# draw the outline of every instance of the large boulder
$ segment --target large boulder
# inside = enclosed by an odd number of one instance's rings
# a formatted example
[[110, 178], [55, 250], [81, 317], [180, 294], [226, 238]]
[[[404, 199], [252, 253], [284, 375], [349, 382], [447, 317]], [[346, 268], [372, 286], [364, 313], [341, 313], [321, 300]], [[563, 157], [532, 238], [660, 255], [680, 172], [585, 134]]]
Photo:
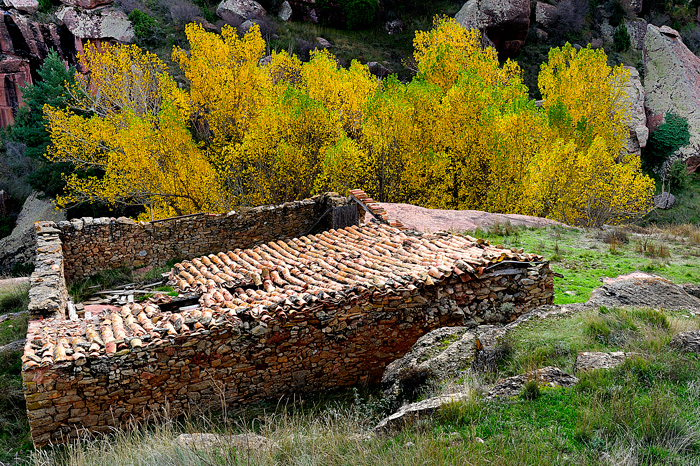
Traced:
[[495, 47], [502, 57], [514, 57], [524, 43], [528, 35], [530, 23], [530, 0], [469, 0], [456, 15], [455, 19], [459, 24], [468, 29], [479, 29]]
[[700, 310], [700, 299], [690, 295], [680, 286], [660, 277], [643, 273], [638, 272], [630, 274], [606, 279], [602, 287], [594, 289], [587, 304], [592, 306], [620, 307], [625, 306], [644, 307], [662, 309]]
[[113, 7], [102, 7], [89, 10], [85, 10], [70, 6], [65, 6], [57, 11], [56, 16], [70, 31], [77, 39], [84, 40], [102, 40], [106, 39], [126, 43], [134, 42], [134, 29], [126, 14], [123, 11]]
[[266, 16], [266, 10], [259, 3], [254, 0], [224, 0], [217, 6], [216, 14], [229, 24], [237, 26], [248, 20], [260, 19]]
[[641, 81], [639, 73], [634, 67], [626, 66], [625, 68], [629, 73], [629, 79], [626, 84], [624, 90], [624, 98], [625, 102], [628, 107], [628, 112], [626, 122], [629, 130], [629, 134], [627, 138], [627, 150], [629, 154], [641, 155], [641, 148], [645, 147], [648, 139], [649, 133], [644, 105], [645, 99], [645, 91]]
[[14, 267], [33, 263], [36, 252], [36, 239], [34, 233], [34, 223], [38, 221], [57, 221], [66, 220], [63, 212], [57, 209], [52, 201], [40, 198], [40, 193], [34, 192], [25, 202], [17, 219], [16, 225], [10, 236], [0, 239], [0, 274], [9, 274]]
[[646, 93], [645, 103], [649, 119], [655, 123], [661, 122], [667, 111], [687, 119], [690, 133], [690, 144], [679, 150], [683, 160], [697, 154], [697, 149], [700, 145], [700, 58], [691, 52], [684, 44], [678, 32], [666, 26], [659, 28], [649, 23], [644, 42], [644, 56], [645, 76], [644, 85]]
[[418, 396], [427, 382], [431, 380], [443, 380], [456, 375], [461, 371], [468, 369], [471, 365], [476, 352], [475, 333], [464, 327], [445, 327], [433, 331], [421, 337], [403, 357], [394, 361], [387, 366], [382, 378], [382, 383], [385, 388], [385, 393], [389, 399], [398, 402], [405, 400], [412, 401]]
[[631, 48], [635, 50], [643, 50], [645, 37], [646, 37], [647, 27], [648, 23], [644, 19], [638, 18], [634, 18], [630, 19], [626, 19], [624, 20], [626, 28], [630, 37]]

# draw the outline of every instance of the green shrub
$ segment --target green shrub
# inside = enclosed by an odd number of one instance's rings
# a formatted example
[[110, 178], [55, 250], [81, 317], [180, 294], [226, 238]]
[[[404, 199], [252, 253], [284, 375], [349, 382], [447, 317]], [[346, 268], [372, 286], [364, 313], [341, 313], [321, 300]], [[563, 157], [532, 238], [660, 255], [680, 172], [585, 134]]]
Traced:
[[615, 32], [613, 38], [613, 45], [614, 49], [618, 52], [622, 52], [628, 50], [631, 46], [631, 41], [626, 25], [622, 22]]
[[51, 9], [52, 5], [52, 4], [51, 0], [40, 0], [38, 1], [39, 5], [39, 11], [43, 12], [47, 12]]
[[147, 39], [152, 37], [157, 31], [157, 24], [154, 19], [145, 13], [137, 9], [135, 9], [130, 12], [127, 18], [133, 23], [135, 36], [141, 39]]
[[667, 176], [671, 189], [677, 192], [686, 190], [690, 184], [690, 176], [686, 164], [681, 160], [674, 160], [669, 167]]
[[540, 389], [537, 380], [530, 380], [524, 385], [521, 393], [521, 397], [526, 400], [534, 400], [540, 397]]
[[652, 134], [647, 145], [642, 154], [645, 162], [648, 166], [655, 167], [663, 163], [666, 159], [680, 148], [688, 144], [690, 139], [687, 119], [671, 113], [666, 113], [665, 118], [665, 122], [658, 127]]

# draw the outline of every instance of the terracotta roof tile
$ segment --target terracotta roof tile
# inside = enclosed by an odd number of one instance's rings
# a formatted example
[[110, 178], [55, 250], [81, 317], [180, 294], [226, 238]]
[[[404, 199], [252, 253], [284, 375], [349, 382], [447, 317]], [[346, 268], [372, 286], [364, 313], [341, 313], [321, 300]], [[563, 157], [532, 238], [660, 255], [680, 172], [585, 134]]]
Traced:
[[88, 310], [78, 322], [56, 317], [31, 322], [23, 360], [26, 367], [55, 364], [84, 358], [115, 354], [161, 343], [165, 338], [202, 332], [221, 326], [235, 327], [243, 324], [244, 319], [268, 323], [305, 318], [308, 312], [327, 303], [337, 304], [359, 299], [362, 295], [385, 296], [395, 289], [414, 289], [419, 286], [434, 284], [455, 274], [465, 281], [475, 278], [489, 266], [505, 259], [524, 262], [540, 261], [540, 256], [496, 248], [474, 238], [444, 233], [424, 234], [402, 230], [383, 224], [370, 223], [339, 230], [330, 230], [317, 235], [267, 243], [247, 250], [237, 250], [195, 258], [176, 264], [171, 271], [169, 282], [180, 292], [201, 294], [198, 308], [173, 313], [162, 311], [157, 303], [167, 301], [168, 297], [157, 295], [144, 303], [136, 303], [96, 312]]

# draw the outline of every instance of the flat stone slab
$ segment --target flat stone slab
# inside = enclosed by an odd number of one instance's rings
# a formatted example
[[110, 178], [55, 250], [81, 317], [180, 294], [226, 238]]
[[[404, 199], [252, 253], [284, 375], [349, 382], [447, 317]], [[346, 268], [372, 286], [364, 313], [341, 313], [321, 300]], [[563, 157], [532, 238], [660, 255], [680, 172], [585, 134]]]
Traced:
[[470, 395], [467, 393], [454, 393], [426, 399], [422, 401], [413, 403], [403, 406], [400, 410], [384, 419], [376, 426], [374, 430], [380, 432], [387, 432], [398, 429], [423, 417], [429, 416], [442, 407], [449, 404], [466, 400]]
[[621, 364], [630, 357], [637, 353], [615, 352], [580, 352], [577, 356], [574, 367], [574, 372], [577, 373], [600, 369], [611, 369]]
[[520, 395], [525, 384], [536, 379], [539, 387], [557, 388], [564, 387], [572, 387], [578, 383], [579, 379], [562, 371], [561, 369], [553, 366], [547, 366], [547, 367], [528, 372], [523, 374], [507, 378], [500, 381], [489, 391], [486, 397], [487, 400], [507, 399]]
[[682, 332], [673, 337], [670, 343], [670, 346], [682, 352], [687, 352], [700, 353], [700, 330], [693, 331]]

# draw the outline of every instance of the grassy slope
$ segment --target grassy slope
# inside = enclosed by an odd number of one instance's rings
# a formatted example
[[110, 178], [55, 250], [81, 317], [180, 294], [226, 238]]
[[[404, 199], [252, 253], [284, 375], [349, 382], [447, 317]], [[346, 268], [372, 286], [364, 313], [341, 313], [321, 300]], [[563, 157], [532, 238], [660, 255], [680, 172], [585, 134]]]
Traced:
[[671, 227], [663, 229], [656, 228], [634, 229], [640, 233], [623, 232], [630, 242], [611, 245], [598, 238], [600, 231], [557, 227], [542, 229], [531, 229], [513, 228], [505, 226], [488, 232], [476, 231], [475, 235], [487, 238], [494, 244], [523, 248], [527, 251], [538, 253], [549, 259], [553, 270], [564, 275], [563, 279], [555, 278], [555, 304], [586, 302], [592, 290], [600, 286], [602, 277], [614, 277], [638, 270], [659, 275], [678, 283], [700, 281], [698, 266], [700, 262], [700, 237], [697, 233], [684, 238], [674, 235], [675, 229]]
[[[32, 447], [25, 411], [25, 404], [20, 373], [21, 369], [21, 351], [0, 353], [0, 463], [13, 461], [17, 456], [24, 457]], [[25, 285], [0, 290], [0, 315], [25, 311], [28, 303], [28, 289]], [[25, 337], [29, 317], [25, 314], [18, 317], [6, 320], [0, 324], [0, 346]]]

